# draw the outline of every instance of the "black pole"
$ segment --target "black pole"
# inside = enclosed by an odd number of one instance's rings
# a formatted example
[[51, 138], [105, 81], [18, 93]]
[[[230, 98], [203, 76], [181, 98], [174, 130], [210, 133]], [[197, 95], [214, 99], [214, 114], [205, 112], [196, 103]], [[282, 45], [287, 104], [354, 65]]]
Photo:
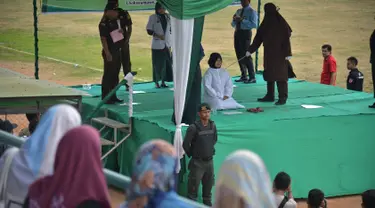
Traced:
[[[260, 13], [261, 7], [261, 0], [258, 0], [258, 4], [257, 11], [258, 15], [257, 28], [258, 30], [260, 23], [260, 19], [261, 17], [260, 18], [261, 11]], [[255, 71], [258, 72], [258, 68], [259, 64], [258, 60], [259, 58], [259, 52], [257, 48], [256, 52], [255, 61]]]
[[38, 76], [39, 68], [39, 59], [38, 52], [39, 54], [38, 43], [38, 24], [37, 7], [37, 0], [33, 0], [33, 8], [34, 26], [34, 44], [35, 66], [35, 74], [34, 72], [35, 79], [39, 79], [39, 74]]

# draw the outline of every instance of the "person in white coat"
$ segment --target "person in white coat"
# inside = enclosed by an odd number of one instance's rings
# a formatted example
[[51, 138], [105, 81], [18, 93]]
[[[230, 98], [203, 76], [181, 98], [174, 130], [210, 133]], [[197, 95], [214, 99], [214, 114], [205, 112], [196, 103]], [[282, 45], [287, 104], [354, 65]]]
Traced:
[[210, 68], [205, 72], [203, 80], [204, 94], [203, 100], [210, 105], [213, 110], [235, 109], [240, 108], [244, 108], [244, 106], [236, 102], [232, 97], [233, 93], [233, 85], [231, 77], [229, 73], [225, 69], [221, 68], [222, 64], [222, 56], [218, 53], [212, 53], [209, 58], [208, 63]]
[[[171, 25], [170, 18], [169, 14], [167, 14], [165, 9], [160, 3], [156, 3], [155, 8], [155, 14], [152, 14], [149, 18], [146, 28], [148, 34], [153, 37], [152, 40], [152, 54], [153, 76], [153, 81], [155, 82], [156, 88], [164, 88], [169, 87], [164, 83], [173, 81], [172, 59], [170, 50], [171, 46], [170, 42], [171, 32]], [[161, 86], [159, 83], [161, 80]]]

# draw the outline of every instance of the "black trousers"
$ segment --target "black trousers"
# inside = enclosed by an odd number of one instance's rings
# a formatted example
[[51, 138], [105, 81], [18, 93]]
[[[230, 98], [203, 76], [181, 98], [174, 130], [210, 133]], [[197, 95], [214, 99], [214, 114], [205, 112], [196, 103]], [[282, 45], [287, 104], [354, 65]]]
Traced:
[[[101, 84], [102, 86], [102, 99], [103, 99], [118, 85], [119, 81], [119, 74], [121, 66], [121, 58], [120, 49], [114, 49], [116, 50], [111, 50], [110, 52], [112, 56], [112, 61], [107, 61], [106, 58], [104, 51], [102, 51], [102, 55], [104, 63], [104, 71]], [[116, 94], [113, 95], [112, 99], [116, 98]]]
[[197, 159], [192, 158], [189, 163], [188, 167], [189, 171], [188, 180], [188, 198], [192, 200], [196, 201], [198, 196], [198, 189], [201, 182], [202, 182], [202, 193], [203, 203], [208, 206], [212, 206], [212, 195], [211, 191], [214, 184], [214, 171], [213, 160], [205, 161]]
[[374, 94], [374, 99], [375, 97], [375, 65], [374, 61], [375, 63], [375, 59], [371, 65], [372, 73], [373, 88]]
[[124, 43], [121, 49], [121, 62], [124, 75], [125, 77], [130, 71], [131, 73], [131, 68], [130, 53], [129, 42], [125, 43]]
[[[276, 82], [278, 91], [278, 96], [279, 100], [286, 101], [288, 97], [288, 85], [287, 81], [278, 81]], [[273, 98], [275, 97], [275, 82], [267, 82], [267, 95], [265, 96]]]
[[[252, 30], [236, 30], [234, 34], [234, 44], [236, 55], [236, 56], [238, 60], [245, 56], [247, 50], [251, 43], [252, 34]], [[251, 55], [249, 58], [245, 58], [240, 61], [239, 60], [239, 64], [241, 72], [241, 76], [242, 80], [247, 78], [247, 73], [248, 71], [249, 79], [255, 79], [255, 75], [253, 61], [251, 57]]]

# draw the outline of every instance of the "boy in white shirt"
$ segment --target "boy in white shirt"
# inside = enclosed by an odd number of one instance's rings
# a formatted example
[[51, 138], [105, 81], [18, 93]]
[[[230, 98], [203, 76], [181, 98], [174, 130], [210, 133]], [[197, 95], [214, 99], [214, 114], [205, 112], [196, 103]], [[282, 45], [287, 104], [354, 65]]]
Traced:
[[285, 172], [281, 172], [276, 175], [273, 185], [273, 190], [275, 198], [276, 205], [280, 208], [297, 208], [297, 204], [293, 197], [292, 193], [291, 184], [291, 180], [290, 176], [286, 173]]

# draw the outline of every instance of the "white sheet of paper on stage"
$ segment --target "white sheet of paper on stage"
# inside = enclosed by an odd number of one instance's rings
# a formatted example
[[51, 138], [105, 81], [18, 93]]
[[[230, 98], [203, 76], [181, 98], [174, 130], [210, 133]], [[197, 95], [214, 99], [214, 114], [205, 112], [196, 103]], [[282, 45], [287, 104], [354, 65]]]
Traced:
[[[129, 104], [125, 102], [125, 103], [118, 104], [121, 106], [124, 106]], [[141, 103], [138, 103], [134, 102], [133, 105], [139, 105]]]
[[243, 112], [239, 111], [223, 111], [222, 114], [226, 115], [230, 115], [243, 114]]
[[174, 88], [169, 88], [169, 90], [174, 91]]
[[238, 87], [236, 86], [238, 85], [233, 85], [234, 88]]
[[133, 94], [143, 94], [147, 92], [144, 91], [133, 91]]
[[110, 35], [114, 43], [118, 42], [119, 41], [124, 39], [124, 37], [122, 33], [121, 34], [120, 29], [117, 29], [113, 31], [110, 33]]
[[302, 108], [310, 109], [323, 108], [323, 106], [313, 105], [304, 105], [306, 104], [300, 106], [304, 107]]

